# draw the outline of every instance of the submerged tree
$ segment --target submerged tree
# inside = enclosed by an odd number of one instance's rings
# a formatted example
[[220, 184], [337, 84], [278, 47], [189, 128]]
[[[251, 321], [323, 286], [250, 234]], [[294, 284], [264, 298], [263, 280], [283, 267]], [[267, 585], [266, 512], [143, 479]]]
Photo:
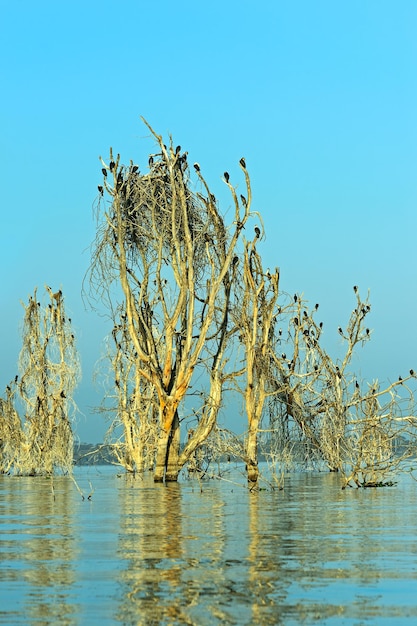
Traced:
[[[169, 146], [148, 126], [158, 146], [158, 152], [149, 158], [149, 172], [142, 174], [137, 165], [123, 166], [111, 150], [109, 163], [103, 162], [103, 185], [99, 187], [101, 197], [98, 229], [89, 276], [92, 292], [109, 302], [111, 311], [118, 310], [114, 305], [119, 285], [120, 300], [126, 316], [126, 328], [135, 358], [135, 376], [141, 382], [138, 389], [140, 395], [146, 380], [155, 392], [157, 398], [159, 425], [154, 477], [155, 481], [176, 480], [181, 468], [210, 434], [220, 407], [229, 333], [229, 310], [236, 273], [238, 243], [250, 214], [251, 194], [249, 177], [244, 159], [239, 160], [245, 178], [246, 194], [238, 196], [228, 173], [224, 172], [224, 181], [230, 191], [234, 206], [233, 222], [226, 225], [215, 198], [202, 175], [198, 163], [193, 166], [201, 192], [193, 191], [186, 153], [170, 141]], [[200, 395], [204, 400], [197, 426], [188, 432], [186, 446], [180, 455], [180, 421], [178, 411], [194, 381], [207, 366], [209, 371], [209, 391]], [[134, 418], [147, 424], [148, 414], [140, 409]], [[110, 204], [104, 204], [104, 191], [110, 196]]]
[[261, 234], [259, 227], [255, 227], [255, 238], [250, 242], [246, 242], [243, 258], [243, 267], [239, 293], [240, 299], [239, 305], [234, 308], [234, 317], [239, 330], [239, 339], [244, 348], [243, 371], [245, 378], [243, 385], [244, 402], [248, 423], [244, 454], [249, 482], [256, 483], [259, 475], [258, 460], [258, 433], [264, 410], [265, 401], [274, 388], [270, 381], [275, 377], [271, 367], [271, 349], [273, 344], [272, 339], [278, 311], [277, 303], [278, 299], [279, 275], [278, 269], [272, 274], [268, 271], [264, 271], [261, 258], [255, 247]]
[[56, 467], [68, 471], [72, 468], [73, 450], [73, 434], [71, 420], [74, 408], [73, 393], [80, 376], [80, 364], [71, 323], [65, 311], [64, 298], [61, 291], [53, 293], [50, 287], [46, 287], [51, 300], [45, 308], [38, 302], [36, 288], [25, 309], [23, 332], [23, 343], [19, 360], [20, 378], [19, 389], [20, 399], [25, 408], [23, 438], [18, 457], [15, 462], [18, 473], [41, 474], [51, 474]]
[[[322, 335], [323, 325], [315, 320], [318, 304], [311, 312], [299, 296], [295, 296], [296, 311], [290, 322], [291, 330], [290, 334], [291, 344], [287, 344], [286, 369], [283, 365], [282, 355], [275, 351], [275, 362], [280, 372], [278, 385], [284, 388], [275, 398], [286, 408], [280, 416], [286, 420], [288, 442], [294, 447], [301, 446], [315, 458], [324, 460], [330, 470], [340, 472], [346, 485], [368, 486], [378, 484], [403, 460], [409, 456], [416, 442], [413, 393], [405, 384], [416, 375], [412, 369], [409, 375], [383, 387], [376, 380], [364, 389], [362, 383], [350, 368], [353, 356], [357, 347], [363, 345], [370, 340], [371, 332], [366, 323], [366, 319], [371, 310], [369, 299], [362, 300], [355, 285], [356, 306], [351, 314], [346, 328], [339, 327], [338, 332], [346, 347], [343, 358], [334, 360], [323, 346]], [[294, 439], [295, 429], [289, 425], [291, 420], [298, 430], [296, 443]], [[399, 440], [403, 446], [398, 450]]]
[[118, 462], [129, 472], [141, 472], [154, 467], [158, 436], [158, 429], [157, 400], [154, 386], [149, 380], [140, 375], [141, 364], [135, 351], [127, 327], [127, 318], [125, 314], [121, 313], [111, 333], [113, 346], [109, 354], [112, 370], [114, 374], [113, 396], [115, 400], [115, 406], [109, 407], [110, 411], [115, 414], [105, 437], [105, 442], [109, 444]]
[[23, 440], [23, 433], [21, 420], [15, 406], [15, 401], [17, 389], [18, 375], [14, 380], [9, 383], [6, 388], [5, 398], [0, 398], [0, 473], [9, 473], [14, 467], [20, 455], [21, 447]]

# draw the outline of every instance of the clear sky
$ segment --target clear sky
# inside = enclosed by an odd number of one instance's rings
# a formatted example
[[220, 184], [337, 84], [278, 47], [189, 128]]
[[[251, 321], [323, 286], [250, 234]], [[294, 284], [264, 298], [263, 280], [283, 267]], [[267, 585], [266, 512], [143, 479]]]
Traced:
[[261, 250], [266, 265], [281, 267], [281, 289], [320, 303], [327, 340], [340, 348], [337, 326], [345, 324], [355, 303], [352, 286], [358, 284], [363, 295], [371, 290], [373, 338], [354, 363], [363, 376], [391, 381], [417, 365], [417, 264], [415, 246], [417, 227], [417, 2], [374, 0], [299, 0], [180, 2], [106, 1], [0, 0], [1, 135], [0, 164], [2, 227], [0, 233], [1, 325], [0, 390], [16, 375], [23, 301], [37, 285], [42, 296], [44, 283], [62, 289], [76, 329], [83, 367], [83, 381], [76, 396], [81, 410], [77, 432], [83, 441], [99, 441], [105, 429], [104, 420], [90, 409], [100, 401], [101, 391], [92, 383], [92, 368], [101, 354], [106, 325], [102, 318], [85, 309], [81, 296], [82, 280], [89, 263], [88, 247], [94, 236], [93, 205], [101, 179], [100, 154], [106, 156], [111, 145], [127, 163], [130, 158], [144, 166], [154, 146], [139, 118], [142, 114], [160, 134], [170, 134], [200, 166], [214, 193], [230, 206], [221, 178], [225, 170], [241, 185], [238, 159], [244, 155], [251, 176], [254, 196], [253, 208], [262, 212], [267, 235]]

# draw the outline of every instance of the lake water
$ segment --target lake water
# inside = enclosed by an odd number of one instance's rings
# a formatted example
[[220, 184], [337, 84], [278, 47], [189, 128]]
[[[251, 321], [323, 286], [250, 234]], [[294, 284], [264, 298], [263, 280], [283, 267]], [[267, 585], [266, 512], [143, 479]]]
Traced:
[[417, 623], [417, 485], [410, 476], [403, 476], [395, 487], [341, 491], [337, 475], [326, 473], [287, 475], [284, 489], [249, 493], [243, 473], [237, 468], [218, 479], [201, 482], [183, 480], [180, 484], [156, 485], [150, 480], [121, 475], [112, 467], [77, 468], [76, 481], [86, 497], [93, 488], [92, 500], [83, 500], [73, 481], [68, 476], [51, 479], [0, 476], [0, 624], [72, 625], [117, 624], [135, 625], [182, 624], [199, 626], [220, 624], [253, 625], [281, 624], [400, 625]]

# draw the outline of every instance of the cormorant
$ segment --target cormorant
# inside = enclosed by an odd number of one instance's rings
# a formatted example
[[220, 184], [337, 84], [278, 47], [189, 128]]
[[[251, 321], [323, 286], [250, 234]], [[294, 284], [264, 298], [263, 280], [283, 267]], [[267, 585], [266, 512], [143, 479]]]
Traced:
[[340, 327], [338, 327], [338, 331], [342, 336], [343, 334], [343, 329]]
[[229, 174], [226, 170], [226, 172], [224, 172], [224, 177], [227, 183], [229, 182]]
[[102, 172], [104, 177], [107, 177], [107, 170], [104, 168], [102, 168]]
[[246, 168], [246, 163], [244, 158], [242, 157], [239, 162], [240, 162], [240, 164], [245, 170]]
[[256, 226], [254, 230], [255, 230], [256, 239], [257, 238], [261, 237], [260, 236], [260, 229], [257, 227]]
[[196, 163], [198, 162], [194, 163], [194, 167], [197, 172], [200, 172], [200, 167], [198, 163]]

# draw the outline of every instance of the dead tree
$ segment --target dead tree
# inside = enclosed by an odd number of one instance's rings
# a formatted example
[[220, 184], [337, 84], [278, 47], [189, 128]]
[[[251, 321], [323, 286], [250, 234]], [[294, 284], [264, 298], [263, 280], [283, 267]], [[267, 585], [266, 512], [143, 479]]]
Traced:
[[[104, 178], [100, 187], [99, 220], [89, 276], [90, 292], [110, 302], [116, 297], [108, 295], [115, 284], [120, 286], [120, 302], [126, 313], [126, 324], [133, 350], [137, 353], [136, 374], [154, 387], [158, 401], [159, 429], [154, 477], [155, 481], [176, 480], [182, 465], [209, 434], [214, 424], [213, 419], [221, 399], [223, 356], [227, 346], [228, 305], [235, 273], [233, 261], [242, 231], [250, 215], [251, 194], [249, 177], [244, 159], [239, 161], [246, 185], [246, 195], [239, 198], [226, 171], [223, 179], [230, 191], [234, 206], [234, 218], [232, 224], [226, 225], [215, 198], [202, 175], [198, 164], [194, 163], [194, 172], [201, 192], [192, 189], [187, 154], [170, 141], [168, 145], [148, 126], [157, 144], [157, 152], [149, 158], [149, 171], [143, 174], [136, 165], [123, 166], [111, 150], [109, 163], [102, 161]], [[208, 358], [212, 361], [210, 403], [199, 426], [187, 440], [186, 450], [180, 454], [180, 422], [178, 410], [190, 388], [191, 382]], [[104, 191], [110, 196], [110, 205], [103, 204]]]
[[[337, 331], [346, 348], [342, 359], [332, 359], [323, 345], [322, 337], [323, 325], [316, 322], [317, 304], [310, 312], [301, 298], [296, 297], [296, 312], [290, 321], [292, 350], [286, 358], [289, 371], [282, 370], [282, 358], [275, 357], [277, 367], [281, 369], [279, 384], [285, 383], [285, 388], [277, 397], [284, 403], [287, 413], [298, 427], [306, 446], [319, 458], [323, 459], [331, 471], [341, 472], [344, 485], [370, 486], [383, 482], [384, 477], [409, 455], [416, 440], [413, 393], [407, 386], [408, 381], [416, 376], [411, 369], [410, 374], [382, 388], [377, 380], [365, 386], [351, 370], [352, 357], [356, 349], [370, 340], [371, 332], [366, 323], [366, 319], [371, 310], [368, 298], [363, 301], [355, 285], [356, 306], [351, 314], [346, 328], [338, 327]], [[399, 440], [404, 442], [400, 454], [394, 449]]]
[[129, 472], [141, 472], [154, 468], [158, 437], [158, 416], [157, 412], [158, 404], [154, 386], [149, 380], [140, 375], [140, 370], [142, 366], [134, 349], [127, 328], [127, 318], [125, 313], [121, 312], [118, 319], [119, 323], [115, 325], [112, 331], [112, 349], [109, 355], [113, 373], [112, 388], [106, 396], [113, 395], [114, 406], [109, 407], [114, 417], [106, 434], [105, 441], [111, 448], [119, 463]]
[[73, 455], [73, 434], [71, 421], [75, 408], [73, 393], [80, 376], [80, 364], [71, 322], [66, 313], [62, 291], [53, 292], [46, 286], [50, 301], [44, 308], [38, 300], [36, 288], [25, 309], [23, 332], [23, 343], [19, 359], [20, 378], [19, 387], [20, 398], [25, 407], [24, 422], [24, 437], [15, 466], [19, 473], [36, 475], [52, 474], [56, 468], [67, 471], [71, 471]]
[[239, 303], [234, 309], [235, 321], [238, 327], [239, 339], [244, 351], [244, 364], [243, 373], [245, 380], [242, 387], [248, 424], [245, 446], [244, 458], [246, 462], [248, 481], [256, 484], [259, 475], [258, 462], [258, 433], [264, 409], [265, 401], [273, 388], [271, 381], [273, 374], [271, 370], [271, 340], [276, 322], [279, 279], [279, 272], [277, 268], [272, 274], [268, 271], [264, 271], [261, 258], [257, 250], [256, 246], [261, 234], [260, 228], [256, 226], [254, 240], [246, 242], [243, 258], [243, 265]]
[[19, 458], [24, 436], [21, 421], [15, 405], [16, 401], [16, 395], [18, 388], [18, 375], [7, 385], [6, 390], [5, 397], [0, 399], [0, 473], [2, 474], [11, 472]]

